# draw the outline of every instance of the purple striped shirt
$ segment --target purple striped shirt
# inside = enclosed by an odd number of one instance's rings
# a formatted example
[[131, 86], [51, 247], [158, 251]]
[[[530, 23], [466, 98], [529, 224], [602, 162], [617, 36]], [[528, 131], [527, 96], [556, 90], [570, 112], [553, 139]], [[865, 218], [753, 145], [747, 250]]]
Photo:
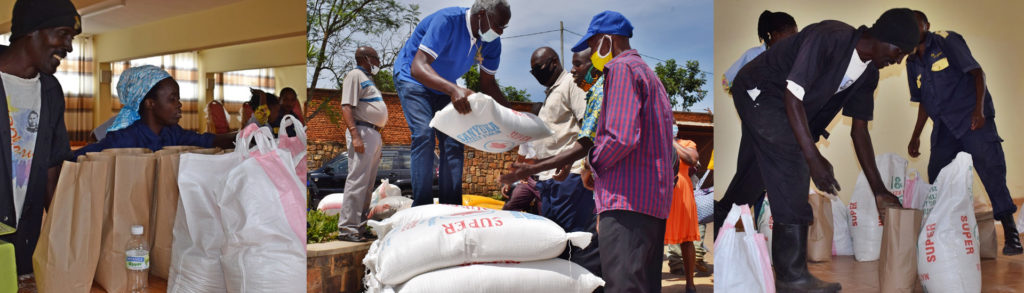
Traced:
[[626, 210], [645, 214], [661, 219], [666, 219], [669, 213], [674, 175], [672, 171], [672, 128], [674, 124], [670, 103], [664, 87], [655, 72], [641, 59], [636, 50], [628, 50], [617, 56], [605, 66], [604, 100], [599, 117], [594, 147], [591, 151], [589, 161], [594, 170], [596, 213], [612, 210]]

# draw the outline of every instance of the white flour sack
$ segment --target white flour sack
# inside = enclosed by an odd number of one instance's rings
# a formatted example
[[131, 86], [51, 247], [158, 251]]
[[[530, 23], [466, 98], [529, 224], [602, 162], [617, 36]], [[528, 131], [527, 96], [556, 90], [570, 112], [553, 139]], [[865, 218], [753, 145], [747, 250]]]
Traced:
[[535, 115], [514, 110], [500, 105], [487, 95], [479, 93], [474, 93], [467, 98], [472, 110], [471, 112], [465, 115], [458, 113], [451, 104], [437, 112], [428, 125], [439, 130], [467, 146], [490, 153], [500, 153], [508, 151], [521, 144], [553, 135], [551, 131], [542, 120]]
[[566, 248], [566, 242], [583, 249], [590, 244], [591, 234], [586, 232], [566, 233], [559, 225], [543, 217], [520, 212], [490, 210], [486, 211], [473, 211], [435, 217], [397, 227], [375, 243], [363, 261], [370, 272], [365, 276], [368, 287], [372, 289], [398, 285], [422, 273], [461, 264], [514, 261], [523, 262], [555, 258]]
[[[879, 259], [881, 250], [882, 224], [876, 206], [874, 194], [862, 170], [858, 177], [849, 205], [851, 233], [853, 240], [854, 255], [857, 261], [874, 261]], [[887, 153], [876, 156], [876, 165], [885, 188], [897, 196], [901, 196], [905, 185], [907, 160], [893, 153]]]
[[400, 227], [410, 223], [434, 217], [470, 211], [485, 211], [490, 210], [485, 208], [472, 206], [441, 204], [432, 204], [428, 205], [423, 205], [406, 209], [399, 211], [390, 217], [381, 221], [368, 221], [367, 223], [377, 235], [381, 239], [395, 227]]
[[319, 201], [317, 209], [323, 212], [327, 215], [339, 215], [343, 202], [344, 197], [343, 193], [334, 193], [328, 195]]
[[853, 242], [850, 231], [850, 215], [848, 207], [836, 196], [832, 195], [828, 195], [831, 202], [833, 217], [833, 255], [854, 255]]
[[977, 239], [978, 231], [972, 200], [973, 169], [971, 156], [961, 151], [952, 162], [941, 170], [924, 204], [924, 226], [918, 239], [918, 272], [923, 288], [929, 292], [981, 292], [980, 247]]
[[584, 268], [570, 261], [555, 258], [546, 260], [527, 262], [512, 262], [492, 264], [480, 264], [451, 267], [430, 272], [419, 275], [399, 286], [385, 288], [384, 293], [400, 292], [404, 293], [433, 292], [466, 293], [489, 292], [567, 293], [571, 292], [589, 293], [606, 284], [601, 278], [592, 274]]

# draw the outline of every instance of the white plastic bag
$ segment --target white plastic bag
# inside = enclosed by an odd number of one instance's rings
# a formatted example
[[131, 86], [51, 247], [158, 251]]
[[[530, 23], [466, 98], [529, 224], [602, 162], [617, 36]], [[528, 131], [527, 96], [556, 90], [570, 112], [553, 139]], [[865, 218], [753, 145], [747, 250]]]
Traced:
[[489, 153], [500, 153], [508, 151], [521, 144], [550, 136], [552, 132], [540, 118], [533, 114], [516, 111], [500, 105], [489, 96], [481, 93], [474, 93], [467, 98], [472, 111], [464, 115], [457, 112], [451, 104], [437, 112], [428, 125], [437, 129], [463, 144]]
[[368, 221], [367, 223], [380, 238], [382, 238], [395, 227], [402, 227], [408, 223], [417, 222], [421, 220], [431, 218], [437, 216], [441, 216], [470, 211], [485, 211], [489, 209], [479, 207], [458, 205], [440, 204], [431, 204], [429, 205], [422, 205], [397, 212], [389, 218], [381, 221]]
[[410, 208], [412, 206], [413, 200], [402, 196], [396, 196], [392, 197], [387, 197], [380, 200], [375, 206], [371, 206], [368, 218], [375, 220], [383, 220], [389, 218], [399, 211]]
[[587, 232], [566, 232], [557, 224], [546, 218], [526, 213], [510, 211], [489, 210], [485, 211], [472, 211], [430, 218], [398, 227], [378, 240], [379, 245], [369, 251], [363, 261], [370, 272], [365, 278], [368, 288], [379, 288], [401, 284], [422, 273], [456, 265], [485, 262], [514, 261], [524, 262], [555, 258], [565, 250], [567, 243], [582, 248], [589, 245], [592, 235]]
[[[223, 192], [217, 202], [221, 209], [221, 218], [226, 236], [220, 261], [225, 277], [228, 292], [306, 292], [306, 263], [304, 201], [303, 186], [296, 174], [290, 153], [277, 147], [267, 127], [253, 134], [258, 149], [251, 152], [243, 150], [247, 158], [228, 173]], [[302, 218], [296, 218], [296, 214], [301, 214]]]
[[[307, 145], [306, 128], [297, 118], [292, 115], [285, 115], [280, 123], [279, 132], [278, 147], [287, 151], [291, 154], [292, 163], [295, 172], [301, 182], [306, 182], [307, 178]], [[293, 126], [296, 136], [292, 137], [288, 136], [287, 127]]]
[[226, 285], [220, 261], [222, 247], [226, 238], [222, 225], [219, 206], [217, 200], [222, 192], [229, 171], [242, 162], [244, 158], [241, 153], [234, 152], [218, 155], [209, 155], [190, 153], [185, 153], [180, 156], [178, 183], [180, 193], [173, 231], [171, 263], [168, 280], [168, 292], [226, 292]]
[[846, 204], [843, 203], [841, 199], [833, 195], [825, 195], [830, 198], [833, 218], [833, 255], [841, 256], [848, 255], [854, 255], [853, 242], [850, 230], [850, 217], [849, 210]]
[[981, 292], [980, 244], [977, 240], [978, 229], [973, 208], [973, 171], [971, 155], [961, 151], [952, 162], [940, 171], [924, 208], [925, 215], [924, 226], [918, 239], [918, 271], [923, 288], [929, 292]]
[[[1024, 212], [1020, 212], [1022, 213], [1019, 213], [1017, 218], [1016, 221], [1016, 227], [1020, 227], [1024, 227]], [[1019, 229], [1021, 228], [1017, 228]]]
[[555, 258], [546, 260], [527, 262], [514, 262], [491, 264], [479, 264], [467, 266], [458, 266], [425, 273], [417, 276], [396, 288], [385, 288], [384, 292], [400, 292], [405, 293], [428, 292], [471, 293], [484, 292], [503, 292], [558, 293], [566, 292], [589, 293], [604, 285], [604, 281], [581, 266], [566, 260]]
[[389, 179], [385, 178], [386, 179], [381, 179], [381, 183], [372, 193], [370, 205], [372, 206], [377, 204], [382, 198], [391, 197], [401, 197], [401, 189], [396, 185], [390, 183]]
[[773, 220], [771, 212], [769, 200], [766, 196], [763, 202], [758, 216], [757, 217], [757, 232], [761, 233], [766, 238], [767, 250], [770, 257], [772, 248], [772, 234]]
[[[860, 172], [849, 205], [850, 213], [851, 233], [853, 240], [854, 254], [857, 261], [873, 261], [878, 260], [881, 252], [882, 224], [876, 206], [874, 195], [863, 172]], [[907, 160], [893, 153], [887, 153], [876, 156], [876, 162], [884, 187], [898, 196], [902, 194], [905, 184]]]
[[340, 211], [343, 204], [344, 197], [344, 193], [334, 193], [326, 196], [320, 200], [317, 206], [317, 210], [323, 211], [326, 215], [339, 215]]
[[922, 178], [916, 169], [912, 169], [908, 172], [906, 186], [904, 189], [903, 195], [901, 202], [904, 208], [917, 209], [921, 209], [930, 190], [931, 186], [927, 181]]
[[[720, 292], [775, 292], [774, 278], [767, 246], [764, 236], [747, 227], [753, 227], [753, 220], [748, 206], [738, 206], [734, 204], [731, 209], [715, 241], [714, 256], [716, 263], [714, 267], [715, 282], [713, 291]], [[737, 221], [741, 221], [747, 232], [737, 232], [735, 226]]]

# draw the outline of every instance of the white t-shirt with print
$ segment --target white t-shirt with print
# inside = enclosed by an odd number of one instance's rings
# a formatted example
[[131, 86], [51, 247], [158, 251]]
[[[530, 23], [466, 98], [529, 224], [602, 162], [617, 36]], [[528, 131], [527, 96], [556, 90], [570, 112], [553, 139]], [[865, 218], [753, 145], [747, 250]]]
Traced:
[[843, 78], [836, 92], [836, 94], [846, 89], [852, 85], [862, 74], [865, 71], [871, 60], [866, 61], [862, 61], [856, 49], [854, 49], [852, 54], [851, 59]]
[[0, 78], [7, 96], [5, 97], [7, 102], [11, 135], [13, 198], [16, 219], [20, 220], [20, 217], [27, 192], [30, 173], [35, 147], [39, 124], [41, 102], [41, 84], [38, 75], [30, 79], [25, 79], [2, 72], [0, 72]]

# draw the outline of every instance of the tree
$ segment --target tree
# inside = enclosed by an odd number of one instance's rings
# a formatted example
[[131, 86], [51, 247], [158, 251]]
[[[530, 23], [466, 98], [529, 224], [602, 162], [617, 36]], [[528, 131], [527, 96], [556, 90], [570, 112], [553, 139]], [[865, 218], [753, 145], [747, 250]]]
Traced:
[[706, 97], [707, 91], [701, 88], [706, 83], [705, 74], [700, 69], [698, 60], [687, 60], [685, 66], [677, 66], [675, 59], [669, 59], [662, 63], [658, 63], [655, 68], [655, 72], [659, 77], [669, 97], [672, 107], [676, 108], [677, 105], [687, 111], [694, 104], [702, 100]]
[[[329, 74], [339, 86], [343, 79], [343, 73], [355, 67], [353, 57], [355, 49], [359, 46], [368, 44], [367, 39], [375, 40], [375, 46], [382, 62], [381, 69], [391, 68], [401, 47], [400, 42], [405, 40], [409, 34], [398, 33], [400, 29], [407, 26], [415, 26], [419, 21], [419, 5], [403, 5], [394, 0], [307, 0], [307, 70], [311, 72], [309, 88], [315, 88], [323, 75]], [[325, 99], [307, 119], [312, 119], [322, 111], [334, 111], [326, 106], [331, 99]], [[388, 85], [393, 89], [393, 84]]]
[[[512, 86], [500, 87], [500, 80], [495, 80], [499, 85], [499, 87], [509, 102], [531, 102], [530, 99], [531, 95], [525, 90], [516, 88]], [[480, 91], [479, 77], [479, 72], [477, 69], [477, 65], [473, 65], [468, 72], [463, 75], [462, 78], [465, 82], [467, 88], [476, 92]]]

